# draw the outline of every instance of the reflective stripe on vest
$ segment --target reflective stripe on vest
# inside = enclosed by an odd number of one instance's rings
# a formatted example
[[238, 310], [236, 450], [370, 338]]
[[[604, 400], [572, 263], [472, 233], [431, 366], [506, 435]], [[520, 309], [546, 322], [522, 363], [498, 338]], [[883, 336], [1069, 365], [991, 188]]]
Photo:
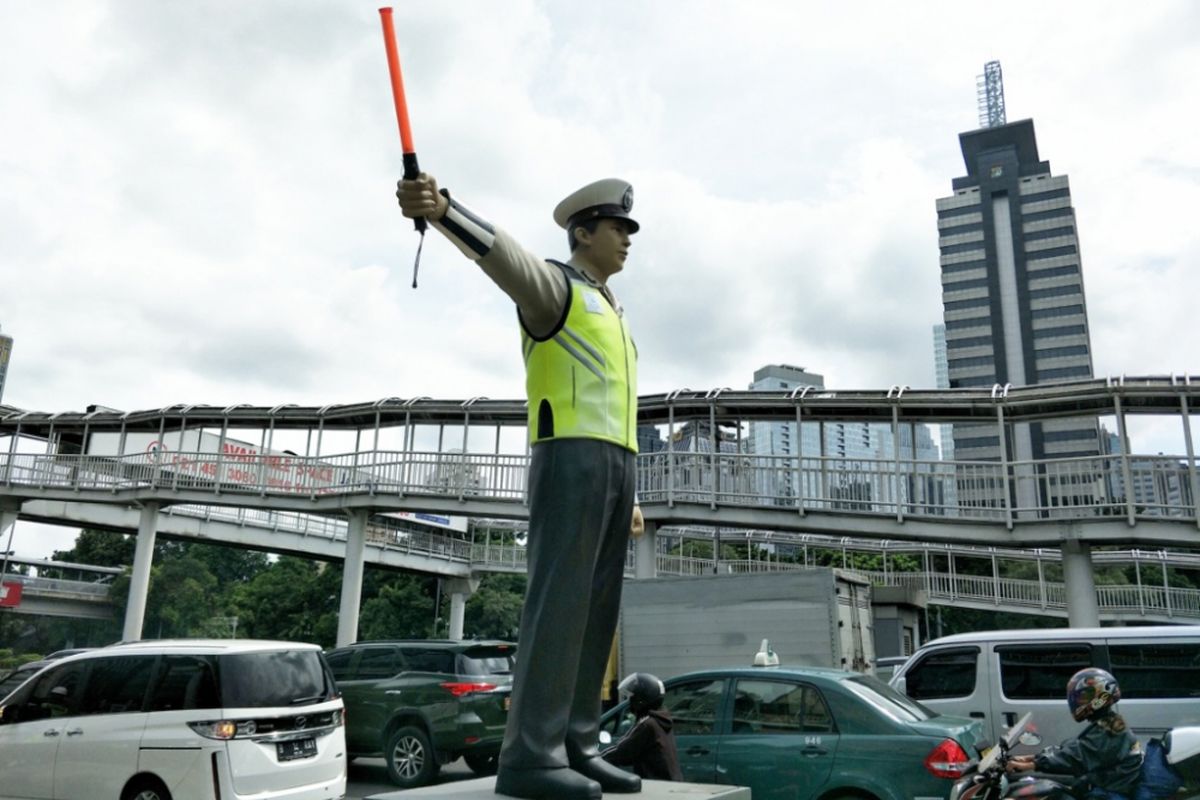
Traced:
[[529, 404], [528, 425], [531, 443], [564, 438], [591, 438], [605, 440], [637, 452], [636, 418], [637, 414], [636, 369], [637, 353], [626, 322], [598, 289], [571, 267], [553, 262], [567, 275], [570, 294], [565, 320], [555, 333], [543, 341], [532, 338], [522, 324], [522, 347], [526, 370], [526, 387]]

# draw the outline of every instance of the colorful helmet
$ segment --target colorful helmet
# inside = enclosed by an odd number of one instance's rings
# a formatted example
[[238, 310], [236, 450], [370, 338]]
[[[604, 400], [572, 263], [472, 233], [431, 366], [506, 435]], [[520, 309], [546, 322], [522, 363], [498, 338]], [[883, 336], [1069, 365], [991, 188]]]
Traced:
[[649, 711], [659, 708], [662, 704], [665, 693], [664, 685], [660, 679], [650, 673], [633, 673], [628, 676], [620, 683], [618, 688], [622, 698], [628, 698], [632, 707]]
[[1120, 688], [1115, 678], [1107, 671], [1097, 668], [1086, 668], [1074, 674], [1067, 683], [1067, 698], [1069, 707], [1073, 716], [1076, 721], [1084, 721], [1110, 708], [1120, 700]]

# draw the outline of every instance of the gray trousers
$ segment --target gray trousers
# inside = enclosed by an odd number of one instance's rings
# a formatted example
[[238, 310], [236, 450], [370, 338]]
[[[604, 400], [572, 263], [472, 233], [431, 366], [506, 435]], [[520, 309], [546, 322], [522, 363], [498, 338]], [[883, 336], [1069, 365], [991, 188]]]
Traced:
[[564, 767], [597, 754], [600, 691], [618, 619], [626, 552], [635, 493], [635, 455], [625, 448], [595, 439], [560, 439], [534, 444], [529, 477], [530, 525], [527, 543], [528, 585], [521, 618], [512, 703], [500, 756], [500, 769], [531, 769]]

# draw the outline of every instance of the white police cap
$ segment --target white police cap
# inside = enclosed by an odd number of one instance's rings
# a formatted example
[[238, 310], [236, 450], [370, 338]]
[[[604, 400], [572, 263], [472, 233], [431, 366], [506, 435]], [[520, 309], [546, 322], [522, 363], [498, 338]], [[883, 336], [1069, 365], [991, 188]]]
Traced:
[[592, 219], [605, 218], [620, 218], [629, 221], [631, 233], [639, 231], [640, 225], [629, 216], [633, 203], [633, 188], [627, 181], [614, 178], [607, 178], [589, 184], [571, 194], [560, 202], [555, 209], [553, 214], [555, 222], [561, 227], [568, 230], [574, 226]]

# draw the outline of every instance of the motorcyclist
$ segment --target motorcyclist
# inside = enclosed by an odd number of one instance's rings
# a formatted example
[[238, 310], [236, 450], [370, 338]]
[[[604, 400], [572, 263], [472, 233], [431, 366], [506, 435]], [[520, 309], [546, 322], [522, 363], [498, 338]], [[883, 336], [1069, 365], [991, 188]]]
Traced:
[[1089, 723], [1082, 733], [1059, 746], [1046, 748], [1040, 754], [1013, 757], [1008, 764], [1008, 772], [1036, 771], [1044, 773], [1069, 775], [1087, 779], [1091, 787], [1088, 797], [1106, 800], [1127, 800], [1132, 797], [1141, 773], [1143, 750], [1114, 706], [1121, 697], [1118, 682], [1109, 672], [1096, 668], [1086, 668], [1073, 675], [1067, 684], [1067, 701], [1075, 721]]
[[682, 777], [673, 732], [674, 722], [668, 710], [662, 708], [665, 692], [662, 680], [648, 673], [634, 673], [623, 679], [618, 688], [621, 695], [628, 698], [629, 706], [637, 721], [619, 742], [601, 754], [604, 759], [615, 766], [628, 767], [643, 779], [682, 781]]

